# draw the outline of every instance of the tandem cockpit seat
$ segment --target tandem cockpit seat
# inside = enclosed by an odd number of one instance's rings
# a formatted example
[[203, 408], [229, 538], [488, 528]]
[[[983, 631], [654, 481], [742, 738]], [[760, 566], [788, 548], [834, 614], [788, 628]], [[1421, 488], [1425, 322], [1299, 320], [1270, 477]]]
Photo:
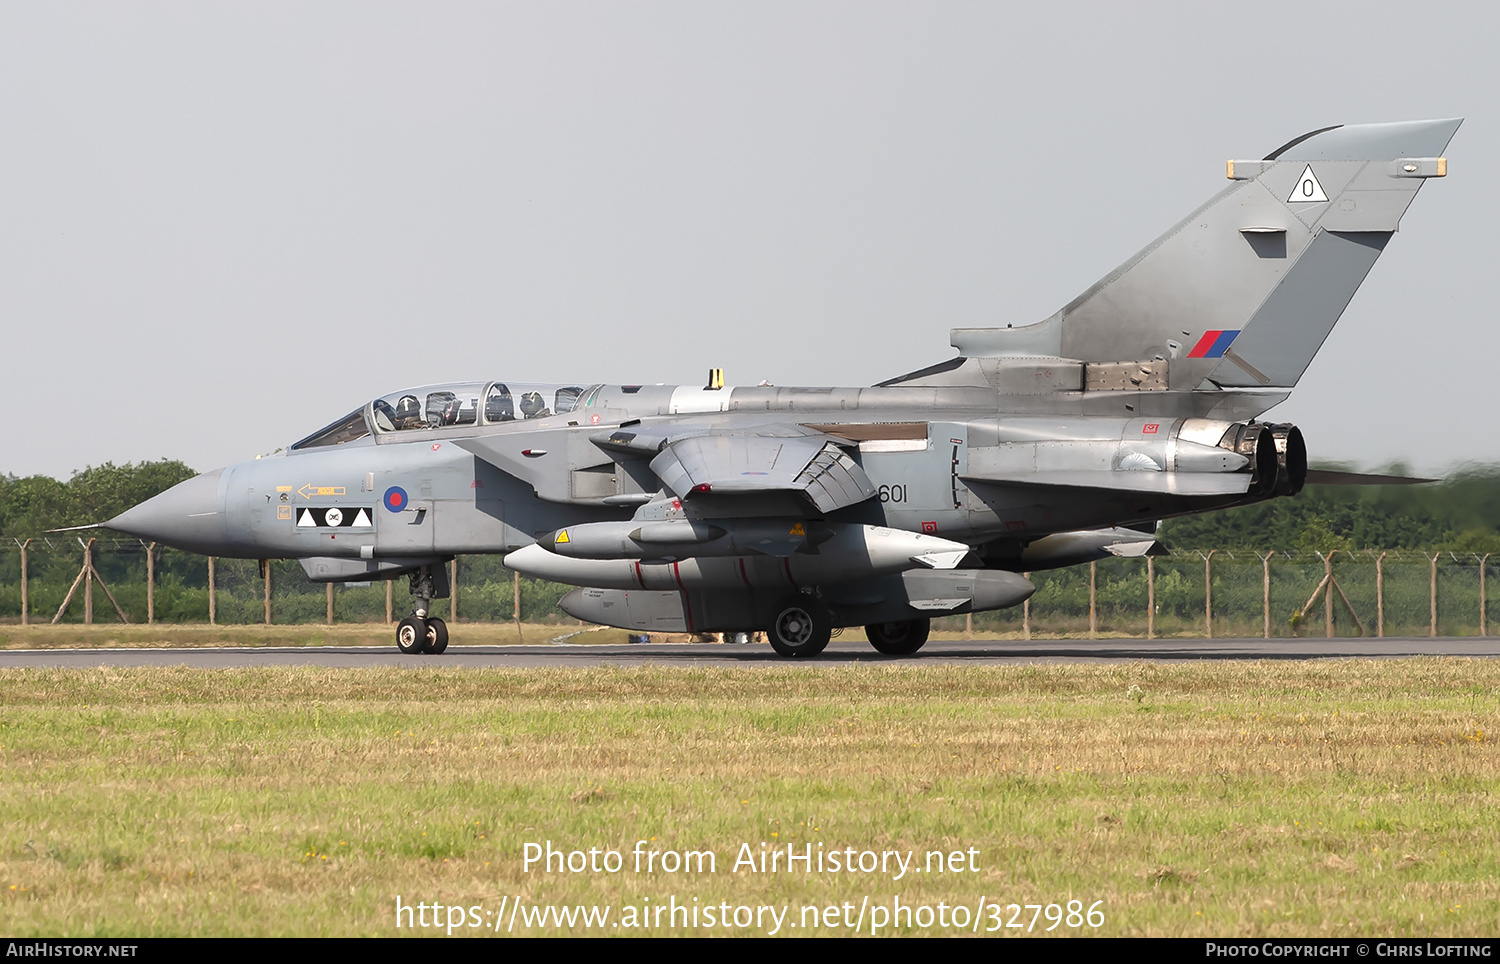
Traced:
[[485, 400], [485, 420], [489, 423], [509, 421], [515, 420], [514, 403], [513, 398], [507, 386], [502, 383], [495, 383], [490, 388]]
[[415, 395], [404, 395], [398, 401], [395, 407], [395, 425], [398, 430], [425, 427], [420, 403]]
[[551, 411], [547, 407], [545, 401], [540, 393], [536, 391], [529, 391], [522, 395], [520, 406], [523, 418], [530, 419], [544, 417], [551, 415]]

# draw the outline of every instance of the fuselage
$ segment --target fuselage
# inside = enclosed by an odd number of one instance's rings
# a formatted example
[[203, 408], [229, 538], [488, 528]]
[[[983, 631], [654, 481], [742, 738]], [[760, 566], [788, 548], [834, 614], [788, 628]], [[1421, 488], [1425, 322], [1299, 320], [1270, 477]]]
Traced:
[[[753, 435], [766, 426], [793, 424], [841, 439], [876, 489], [876, 496], [830, 514], [830, 520], [922, 533], [977, 546], [996, 540], [1020, 544], [1057, 532], [1138, 523], [1246, 500], [1242, 491], [1176, 493], [1169, 485], [1143, 491], [1057, 490], [1016, 481], [1027, 473], [1108, 472], [1134, 468], [1169, 476], [1195, 456], [1194, 470], [1236, 474], [1246, 462], [1219, 445], [1228, 420], [1135, 412], [1079, 414], [1095, 401], [1086, 392], [1027, 397], [968, 387], [795, 388], [600, 385], [534, 393], [547, 402], [526, 416], [517, 405], [494, 405], [496, 384], [518, 393], [515, 383], [475, 383], [404, 390], [375, 400], [277, 455], [239, 463], [185, 483], [111, 521], [111, 527], [201, 553], [232, 557], [390, 560], [513, 552], [564, 526], [626, 520], [663, 488], [645, 460], [621, 457], [596, 441], [614, 429], [651, 436], [654, 426]], [[720, 500], [688, 514], [701, 518], [778, 515], [764, 500]], [[400, 400], [416, 398], [419, 409], [403, 423], [388, 417]], [[1182, 405], [1196, 400], [1182, 392], [1131, 400]]]

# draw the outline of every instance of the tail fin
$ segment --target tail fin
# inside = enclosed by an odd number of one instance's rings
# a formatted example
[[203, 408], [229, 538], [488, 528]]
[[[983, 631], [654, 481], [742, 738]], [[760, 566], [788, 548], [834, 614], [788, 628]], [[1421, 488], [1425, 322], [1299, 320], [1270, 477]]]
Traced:
[[1152, 363], [1170, 389], [1294, 387], [1384, 247], [1424, 179], [1446, 175], [1446, 159], [1440, 156], [1461, 122], [1461, 118], [1327, 128], [1299, 137], [1260, 161], [1229, 161], [1227, 188], [1053, 316], [1034, 326], [1004, 329], [954, 329], [951, 340], [962, 356], [1051, 356], [1095, 363]]

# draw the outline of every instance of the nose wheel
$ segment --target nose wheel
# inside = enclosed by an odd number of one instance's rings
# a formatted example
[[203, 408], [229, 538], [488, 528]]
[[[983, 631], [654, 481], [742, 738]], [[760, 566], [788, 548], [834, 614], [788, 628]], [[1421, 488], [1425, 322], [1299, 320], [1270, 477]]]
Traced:
[[448, 632], [444, 619], [430, 616], [427, 620], [427, 641], [426, 652], [435, 655], [443, 653], [448, 645]]
[[448, 633], [444, 619], [433, 617], [424, 619], [416, 615], [403, 619], [397, 626], [397, 647], [404, 654], [441, 654], [445, 650], [448, 643]]
[[427, 638], [427, 627], [425, 621], [417, 617], [413, 616], [402, 619], [397, 628], [397, 646], [401, 653], [408, 654], [419, 654], [425, 651]]

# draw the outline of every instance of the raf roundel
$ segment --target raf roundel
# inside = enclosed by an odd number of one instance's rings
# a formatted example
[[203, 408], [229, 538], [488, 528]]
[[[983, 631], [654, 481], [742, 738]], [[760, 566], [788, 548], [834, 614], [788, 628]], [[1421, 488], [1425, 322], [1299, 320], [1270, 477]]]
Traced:
[[408, 496], [404, 489], [398, 486], [391, 486], [384, 495], [384, 504], [387, 509], [393, 512], [400, 512], [407, 506]]

